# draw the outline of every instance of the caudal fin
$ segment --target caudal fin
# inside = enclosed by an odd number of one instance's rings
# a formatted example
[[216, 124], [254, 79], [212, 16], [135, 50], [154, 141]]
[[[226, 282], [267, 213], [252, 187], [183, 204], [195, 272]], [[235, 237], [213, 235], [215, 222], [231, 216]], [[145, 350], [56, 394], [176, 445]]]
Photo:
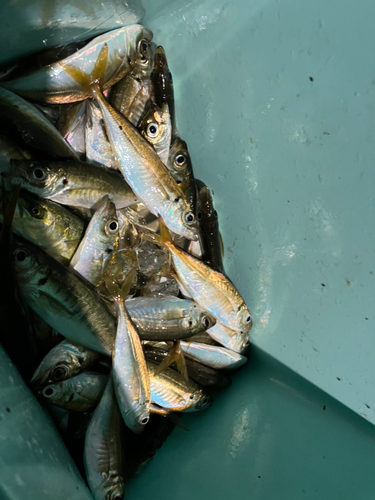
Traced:
[[102, 90], [104, 83], [104, 77], [107, 65], [108, 55], [108, 45], [105, 43], [100, 51], [91, 74], [87, 74], [78, 67], [65, 63], [61, 60], [60, 64], [65, 72], [83, 88], [87, 94], [93, 95]]
[[117, 302], [124, 301], [129, 293], [132, 286], [133, 280], [136, 274], [136, 268], [133, 268], [126, 277], [122, 287], [119, 286], [113, 279], [114, 278], [109, 277], [105, 279], [105, 283], [107, 288], [116, 303]]

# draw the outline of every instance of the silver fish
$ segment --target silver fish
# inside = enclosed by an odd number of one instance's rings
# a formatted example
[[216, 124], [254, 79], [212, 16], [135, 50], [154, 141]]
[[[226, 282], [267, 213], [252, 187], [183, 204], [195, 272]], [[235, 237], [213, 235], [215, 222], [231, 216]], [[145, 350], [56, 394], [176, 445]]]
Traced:
[[41, 392], [42, 395], [45, 399], [63, 409], [85, 412], [93, 410], [100, 400], [105, 388], [107, 381], [107, 376], [101, 374], [90, 372], [83, 372], [83, 373], [64, 381], [46, 386]]
[[6, 177], [13, 184], [19, 184], [27, 190], [41, 197], [55, 201], [64, 205], [80, 207], [91, 208], [106, 195], [116, 204], [116, 208], [123, 208], [138, 202], [137, 198], [129, 186], [124, 180], [121, 174], [106, 168], [82, 162], [54, 162], [30, 160], [31, 161], [11, 160], [12, 170]]
[[[62, 61], [66, 64], [78, 67], [84, 71], [90, 73], [104, 44], [108, 45], [108, 63], [103, 77], [104, 89], [109, 88], [122, 78], [130, 69], [132, 65], [143, 63], [144, 55], [152, 38], [152, 32], [137, 24], [111, 31], [95, 38], [84, 47]], [[61, 103], [75, 102], [86, 99], [89, 95], [72, 79], [65, 72], [60, 61], [49, 65], [28, 75], [0, 84], [4, 87], [30, 100], [35, 100], [40, 102]]]
[[171, 118], [167, 104], [165, 104], [160, 108], [155, 104], [153, 104], [140, 125], [140, 131], [143, 136], [153, 147], [164, 165], [167, 165], [170, 151], [172, 132], [172, 125]]
[[91, 490], [96, 500], [123, 500], [124, 494], [124, 426], [119, 408], [114, 393], [112, 375], [110, 374], [108, 378], [107, 386], [99, 403], [92, 417], [86, 433], [84, 449], [84, 462], [87, 480]]
[[93, 286], [73, 271], [65, 267], [34, 245], [28, 242], [17, 239], [15, 242], [13, 255], [18, 283], [22, 294], [27, 304], [48, 324], [66, 338], [80, 343], [89, 348], [109, 356], [111, 355], [116, 333], [116, 325], [113, 317], [100, 298]]
[[97, 162], [109, 168], [116, 169], [117, 171], [117, 165], [115, 156], [113, 152], [111, 144], [108, 139], [105, 128], [101, 111], [96, 102], [91, 100], [87, 102], [87, 120], [85, 130], [86, 156], [88, 160]]
[[97, 208], [90, 221], [83, 238], [71, 260], [69, 266], [94, 285], [98, 284], [112, 257], [118, 246], [119, 236], [119, 226], [117, 218], [115, 205], [105, 196], [104, 199], [98, 204]]
[[248, 332], [240, 331], [236, 331], [229, 328], [224, 325], [218, 320], [215, 325], [206, 332], [216, 341], [226, 348], [236, 352], [242, 355], [248, 348], [250, 343], [249, 336]]
[[214, 369], [222, 369], [231, 370], [236, 369], [247, 362], [247, 358], [226, 348], [198, 343], [181, 341], [181, 346], [182, 350], [186, 356]]
[[61, 106], [61, 110], [59, 122], [59, 130], [62, 135], [75, 151], [82, 154], [86, 152], [86, 141], [85, 137], [86, 117], [88, 100], [78, 103], [63, 105]]
[[86, 370], [99, 360], [101, 355], [97, 352], [89, 349], [80, 344], [64, 340], [51, 349], [47, 355], [45, 356], [35, 372], [30, 383], [35, 387], [43, 387], [49, 384], [58, 383], [73, 377]]

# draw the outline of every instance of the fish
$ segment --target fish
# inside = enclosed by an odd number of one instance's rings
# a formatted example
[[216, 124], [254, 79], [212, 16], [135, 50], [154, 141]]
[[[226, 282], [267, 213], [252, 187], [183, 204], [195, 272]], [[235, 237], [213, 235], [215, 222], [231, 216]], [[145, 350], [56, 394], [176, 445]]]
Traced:
[[197, 197], [192, 165], [191, 159], [186, 142], [178, 137], [176, 137], [172, 143], [170, 148], [168, 160], [166, 165], [171, 174], [183, 191], [192, 211], [196, 214]]
[[139, 297], [126, 300], [125, 304], [129, 314], [138, 331], [139, 335], [142, 340], [178, 340], [192, 336], [206, 330], [215, 324], [215, 319], [203, 309], [194, 302], [173, 297], [164, 296], [163, 298], [143, 297]]
[[112, 315], [97, 293], [93, 285], [80, 276], [74, 271], [62, 265], [38, 247], [27, 241], [15, 238], [13, 257], [18, 284], [22, 295], [28, 306], [48, 324], [67, 339], [80, 343], [87, 347], [105, 355], [111, 356], [116, 333], [116, 324]]
[[97, 352], [87, 348], [81, 344], [63, 340], [49, 351], [44, 358], [33, 375], [30, 384], [34, 387], [44, 387], [47, 385], [60, 382], [69, 379], [90, 368], [100, 359], [101, 355]]
[[90, 421], [86, 434], [84, 446], [84, 463], [87, 481], [95, 500], [123, 500], [124, 496], [124, 457], [126, 448], [124, 438], [124, 425], [114, 392], [112, 376], [110, 373], [104, 393]]
[[13, 185], [19, 184], [25, 189], [41, 197], [46, 198], [61, 204], [76, 207], [91, 208], [106, 195], [114, 202], [117, 208], [123, 208], [137, 203], [138, 199], [129, 186], [124, 180], [121, 174], [106, 168], [79, 161], [73, 162], [69, 161], [59, 162], [28, 160], [11, 160], [12, 170], [6, 177]]
[[179, 282], [192, 298], [202, 307], [214, 316], [224, 325], [236, 331], [248, 332], [252, 326], [252, 319], [248, 308], [239, 292], [231, 282], [222, 274], [210, 268], [207, 264], [192, 256], [175, 246], [172, 242], [171, 236], [162, 221], [160, 222], [161, 232], [160, 236], [150, 232], [143, 232], [143, 237], [165, 248], [169, 251], [175, 272]]
[[151, 401], [150, 392], [150, 381], [140, 339], [137, 331], [126, 309], [125, 303], [125, 299], [131, 287], [135, 273], [135, 268], [127, 276], [124, 284], [121, 289], [114, 283], [107, 279], [106, 283], [117, 305], [118, 311], [118, 321], [116, 339], [112, 355], [113, 371], [113, 379], [116, 397], [119, 405], [122, 416], [127, 427], [137, 434], [141, 433], [148, 422], [150, 417], [150, 405]]
[[61, 108], [58, 128], [61, 134], [64, 138], [77, 153], [84, 154], [86, 153], [86, 140], [85, 136], [87, 105], [89, 101], [84, 101], [76, 103], [63, 105], [59, 106]]
[[241, 366], [247, 362], [247, 358], [235, 352], [223, 347], [209, 345], [192, 342], [181, 341], [180, 344], [183, 352], [185, 356], [215, 369], [226, 370], [234, 370]]
[[165, 52], [162, 46], [158, 46], [155, 51], [152, 74], [151, 73], [152, 89], [152, 101], [161, 109], [163, 105], [167, 105], [169, 111], [171, 123], [171, 137], [175, 139], [177, 132], [175, 114], [175, 107], [173, 83], [172, 75], [169, 69]]
[[84, 412], [92, 411], [97, 405], [101, 398], [106, 386], [107, 380], [107, 376], [98, 373], [86, 371], [66, 380], [48, 385], [41, 390], [41, 396], [49, 402], [63, 409]]
[[13, 159], [21, 159], [19, 160], [25, 159], [25, 151], [23, 150], [14, 142], [8, 137], [0, 133], [0, 173], [4, 172], [8, 172], [10, 169], [10, 160]]
[[0, 341], [10, 358], [16, 366], [24, 380], [28, 382], [36, 366], [37, 360], [37, 353], [35, 339], [35, 334], [32, 327], [32, 322], [19, 290], [12, 262], [12, 249], [14, 238], [11, 228], [13, 216], [19, 193], [19, 187], [12, 192], [9, 202], [5, 202], [5, 188], [3, 183], [3, 198], [2, 202], [3, 212], [3, 223], [0, 232], [0, 274], [1, 278], [0, 297]]
[[191, 240], [198, 239], [195, 217], [188, 204], [181, 190], [152, 147], [135, 128], [132, 124], [112, 108], [104, 97], [101, 91], [102, 78], [107, 64], [108, 52], [108, 46], [104, 45], [99, 55], [94, 68], [90, 75], [75, 67], [65, 64], [61, 65], [65, 71], [89, 93], [94, 97], [101, 110], [109, 139], [112, 145], [113, 151], [117, 158], [118, 168], [137, 196], [153, 214], [162, 216], [165, 223], [172, 231]]
[[92, 162], [96, 162], [109, 168], [117, 170], [117, 165], [116, 158], [114, 154], [106, 132], [101, 111], [98, 105], [92, 99], [87, 102], [87, 119], [85, 129], [86, 156], [88, 161]]
[[157, 105], [153, 104], [140, 125], [140, 131], [143, 136], [153, 147], [163, 164], [166, 165], [168, 161], [171, 143], [172, 129], [171, 119], [167, 103], [162, 105], [162, 107], [158, 107]]
[[189, 412], [202, 410], [210, 407], [212, 403], [212, 399], [210, 395], [204, 393], [203, 389], [195, 382], [191, 380], [186, 381], [178, 372], [170, 368], [166, 368], [162, 373], [156, 374], [158, 365], [150, 361], [147, 361], [147, 367], [150, 378], [151, 388], [151, 398], [152, 404], [157, 406], [153, 409], [157, 411], [158, 407], [165, 410], [180, 412]]
[[223, 245], [219, 228], [217, 211], [214, 208], [212, 196], [210, 191], [206, 186], [202, 186], [199, 191], [199, 211], [197, 215], [202, 238], [203, 249], [202, 260], [208, 264], [213, 269], [223, 274], [225, 274], [222, 256], [223, 258]]
[[207, 333], [217, 342], [228, 349], [240, 354], [243, 354], [247, 351], [250, 344], [250, 341], [248, 332], [240, 331], [236, 331], [229, 328], [225, 326], [218, 320], [215, 325], [207, 330]]
[[[68, 265], [81, 240], [84, 230], [84, 221], [78, 217], [64, 207], [51, 201], [40, 198], [26, 191], [22, 191], [19, 195], [13, 219], [12, 229], [15, 233], [38, 246], [64, 265]], [[2, 214], [0, 214], [0, 220], [2, 220]]]
[[61, 61], [55, 62], [28, 75], [0, 83], [3, 87], [31, 101], [46, 102], [57, 104], [81, 101], [91, 96], [80, 85], [67, 75], [63, 68], [62, 63], [71, 65], [87, 72], [91, 72], [99, 53], [105, 44], [108, 48], [108, 62], [103, 79], [104, 90], [109, 88], [122, 78], [131, 68], [134, 64], [145, 64], [144, 58], [152, 38], [152, 32], [139, 24], [135, 24], [117, 29], [96, 37], [83, 47]]
[[[222, 389], [231, 385], [231, 379], [225, 374], [219, 371], [209, 367], [201, 363], [189, 358], [185, 358], [186, 366], [189, 378], [195, 381], [203, 387], [211, 389]], [[168, 353], [168, 351], [160, 347], [149, 344], [144, 344], [144, 350], [146, 359], [155, 363], [160, 363], [164, 360]]]
[[42, 150], [53, 158], [64, 158], [72, 160], [78, 159], [77, 153], [73, 149], [43, 113], [32, 104], [15, 94], [5, 89], [0, 87], [0, 116], [4, 117], [15, 125], [25, 142], [38, 150]]
[[88, 225], [85, 233], [79, 245], [70, 262], [69, 266], [94, 285], [98, 285], [118, 247], [119, 237], [119, 226], [117, 218], [115, 205], [105, 196], [102, 201], [98, 203], [97, 208], [92, 217]]
[[137, 127], [150, 106], [151, 98], [151, 88], [150, 75], [152, 67], [152, 59], [151, 48], [150, 45], [145, 53], [145, 64], [136, 66], [129, 72], [117, 83], [111, 88], [111, 92], [109, 100], [111, 106], [136, 127]]

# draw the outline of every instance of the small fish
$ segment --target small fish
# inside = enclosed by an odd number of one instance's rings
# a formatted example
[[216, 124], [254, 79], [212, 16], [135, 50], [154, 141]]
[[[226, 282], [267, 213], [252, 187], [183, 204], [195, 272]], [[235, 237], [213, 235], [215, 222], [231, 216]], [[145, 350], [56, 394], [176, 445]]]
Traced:
[[107, 307], [101, 300], [94, 287], [75, 272], [62, 265], [42, 250], [29, 242], [17, 238], [14, 245], [13, 258], [19, 287], [26, 303], [48, 324], [66, 338], [106, 355], [111, 355], [116, 333], [116, 327], [114, 319]]
[[5, 89], [0, 87], [0, 116], [5, 117], [14, 124], [26, 143], [39, 150], [44, 151], [55, 158], [78, 159], [77, 154], [69, 144], [64, 139], [59, 132], [40, 110], [17, 95]]
[[98, 204], [97, 208], [90, 221], [81, 242], [71, 260], [70, 267], [76, 271], [93, 285], [97, 285], [105, 272], [118, 246], [119, 238], [119, 226], [117, 218], [115, 205], [105, 196], [104, 199]]
[[[84, 228], [84, 221], [78, 217], [64, 207], [49, 200], [45, 200], [23, 190], [19, 196], [13, 220], [12, 228], [15, 233], [38, 246], [61, 263], [67, 265], [72, 257], [78, 246], [83, 234]], [[0, 214], [0, 220], [2, 220], [2, 214]]]
[[89, 349], [80, 344], [64, 340], [51, 349], [42, 361], [31, 379], [30, 384], [35, 387], [43, 387], [47, 385], [64, 381], [75, 376], [94, 365], [100, 359], [101, 355], [97, 352]]
[[186, 356], [205, 365], [215, 369], [231, 370], [236, 369], [247, 362], [247, 358], [241, 355], [223, 347], [221, 347], [198, 343], [181, 341], [180, 345], [182, 350]]
[[198, 305], [194, 302], [173, 297], [165, 297], [161, 298], [145, 297], [139, 297], [126, 300], [125, 304], [128, 311], [133, 322], [137, 328], [139, 335], [142, 340], [177, 340], [197, 334], [208, 329], [215, 323], [215, 319]]
[[171, 135], [174, 139], [177, 134], [175, 115], [175, 108], [173, 84], [172, 74], [169, 70], [168, 64], [165, 52], [162, 46], [158, 46], [155, 51], [153, 68], [151, 77], [152, 85], [152, 97], [155, 104], [160, 108], [164, 105], [167, 105], [169, 110], [171, 122], [171, 129], [172, 127]]
[[174, 140], [170, 148], [168, 161], [167, 161], [166, 165], [171, 174], [181, 188], [184, 193], [192, 211], [196, 212], [196, 208], [197, 198], [191, 159], [186, 142], [178, 137], [174, 139]]
[[186, 199], [183, 193], [154, 150], [139, 133], [134, 126], [111, 107], [102, 94], [100, 87], [107, 63], [108, 53], [108, 47], [104, 44], [91, 75], [73, 66], [65, 64], [61, 65], [67, 73], [84, 88], [86, 93], [90, 93], [96, 100], [101, 110], [109, 139], [114, 153], [117, 158], [118, 168], [137, 196], [153, 214], [162, 216], [168, 227], [174, 232], [191, 240], [197, 239], [197, 231], [194, 213], [190, 210]]
[[131, 287], [135, 273], [135, 268], [127, 277], [123, 286], [120, 291], [119, 287], [108, 279], [106, 283], [118, 307], [118, 324], [115, 345], [112, 356], [113, 368], [113, 377], [115, 392], [122, 416], [127, 427], [137, 434], [142, 432], [150, 417], [150, 381], [142, 347], [137, 331], [127, 312], [125, 305], [125, 298]]
[[123, 500], [124, 496], [124, 456], [127, 449], [127, 445], [124, 440], [124, 425], [118, 405], [114, 393], [112, 375], [110, 373], [104, 393], [90, 421], [86, 434], [84, 448], [84, 462], [87, 480], [91, 491], [96, 500]]
[[140, 125], [140, 131], [143, 136], [153, 147], [163, 164], [166, 165], [168, 161], [171, 143], [172, 129], [171, 119], [167, 103], [160, 107], [156, 106], [158, 105], [153, 104]]
[[60, 106], [61, 112], [60, 111], [59, 125], [58, 127], [61, 134], [64, 138], [71, 146], [75, 151], [82, 154], [86, 153], [86, 141], [85, 134], [87, 106], [88, 101], [78, 102], [78, 103], [62, 105]]
[[29, 160], [11, 160], [12, 170], [10, 174], [6, 176], [12, 184], [19, 184], [25, 189], [41, 197], [69, 206], [91, 208], [106, 195], [119, 209], [137, 203], [137, 198], [129, 186], [124, 180], [121, 174], [106, 168], [82, 162], [56, 162]]
[[61, 61], [53, 63], [30, 74], [1, 84], [4, 87], [25, 98], [39, 102], [62, 103], [77, 102], [85, 99], [91, 95], [66, 74], [61, 63], [70, 65], [90, 73], [104, 44], [108, 46], [108, 62], [105, 73], [103, 76], [104, 90], [109, 88], [122, 78], [131, 68], [133, 64], [142, 64], [152, 38], [152, 32], [137, 24], [111, 31], [95, 38], [79, 50]]
[[223, 244], [219, 230], [218, 215], [214, 207], [211, 192], [206, 186], [202, 186], [199, 191], [199, 210], [197, 216], [202, 237], [203, 251], [202, 260], [208, 264], [214, 270], [224, 274], [224, 268], [222, 259], [223, 255]]
[[[211, 389], [222, 389], [231, 385], [231, 380], [228, 376], [221, 372], [189, 358], [185, 358], [188, 375], [190, 379], [192, 379], [202, 386]], [[168, 353], [168, 351], [160, 347], [149, 344], [145, 344], [144, 349], [146, 360], [159, 364], [164, 360]]]
[[40, 392], [42, 396], [51, 403], [63, 409], [84, 412], [92, 411], [96, 407], [102, 396], [107, 382], [107, 376], [92, 372], [83, 372], [76, 376], [64, 381], [48, 385]]
[[116, 158], [114, 154], [106, 132], [101, 111], [98, 105], [92, 99], [87, 102], [87, 119], [85, 129], [86, 156], [89, 161], [96, 162], [109, 168], [117, 170], [117, 165]]
[[189, 412], [201, 410], [211, 407], [212, 401], [211, 395], [205, 394], [200, 386], [191, 380], [187, 381], [177, 372], [170, 368], [166, 368], [162, 373], [156, 374], [158, 365], [148, 360], [147, 365], [151, 386], [151, 400], [153, 404], [163, 409], [171, 411]]
[[213, 270], [203, 262], [176, 247], [172, 242], [171, 237], [167, 229], [161, 221], [161, 235], [158, 236], [153, 233], [144, 233], [145, 238], [166, 248], [170, 253], [173, 264], [178, 280], [183, 287], [199, 305], [209, 312], [219, 320], [226, 326], [236, 331], [248, 332], [252, 326], [252, 321], [250, 313], [243, 299], [235, 287], [225, 276], [218, 272]]
[[224, 326], [221, 322], [217, 321], [215, 325], [209, 329], [208, 329], [207, 333], [217, 342], [223, 346], [237, 353], [242, 354], [246, 352], [250, 344], [250, 341], [248, 332], [242, 331], [236, 331]]

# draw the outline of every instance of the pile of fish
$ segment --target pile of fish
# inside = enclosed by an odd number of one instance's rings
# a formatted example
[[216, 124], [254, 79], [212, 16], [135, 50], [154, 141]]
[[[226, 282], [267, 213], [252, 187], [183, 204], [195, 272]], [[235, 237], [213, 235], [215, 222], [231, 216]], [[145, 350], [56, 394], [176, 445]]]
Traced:
[[151, 459], [175, 425], [186, 426], [177, 414], [210, 408], [212, 401], [211, 391], [229, 386], [228, 372], [245, 363], [252, 320], [246, 304], [224, 272], [218, 220], [209, 188], [194, 177], [188, 148], [177, 132], [172, 78], [163, 47], [153, 47], [151, 31], [134, 24], [102, 35], [54, 61], [50, 51], [35, 58], [35, 64], [15, 64], [0, 76], [0, 165], [3, 175], [1, 198], [0, 272], [4, 284], [0, 288], [1, 342], [38, 399], [47, 407], [96, 499], [123, 499], [124, 483]]

